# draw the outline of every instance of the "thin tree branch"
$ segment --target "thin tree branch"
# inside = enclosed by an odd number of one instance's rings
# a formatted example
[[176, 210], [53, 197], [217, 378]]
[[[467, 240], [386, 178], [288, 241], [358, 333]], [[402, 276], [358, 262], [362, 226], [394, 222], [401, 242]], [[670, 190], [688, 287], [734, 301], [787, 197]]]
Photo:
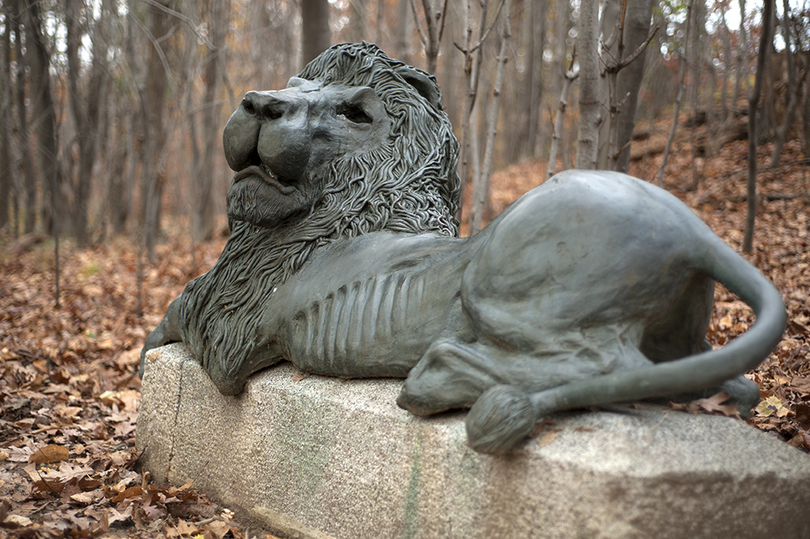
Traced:
[[411, 5], [412, 13], [414, 18], [414, 22], [423, 45], [427, 45], [427, 37], [419, 22], [418, 13], [416, 7], [415, 0], [409, 0], [409, 4]]
[[463, 48], [456, 43], [453, 44], [462, 52], [467, 53], [467, 52], [472, 53], [476, 52], [482, 45], [486, 40], [490, 32], [491, 32], [498, 20], [500, 13], [505, 2], [505, 0], [501, 0], [496, 11], [495, 17], [493, 19], [490, 24], [483, 33], [479, 40], [475, 45], [471, 47], [469, 51]]
[[646, 48], [655, 36], [659, 29], [659, 25], [656, 25], [642, 44], [634, 51], [628, 56], [620, 61], [618, 67], [619, 71], [637, 59], [640, 55]]
[[144, 33], [155, 48], [160, 59], [168, 80], [174, 84], [174, 80], [173, 80], [170, 67], [157, 39], [139, 19], [130, 12], [126, 15], [136, 22], [140, 30]]
[[199, 39], [212, 51], [216, 51], [217, 49], [203, 34], [198, 31], [198, 24], [189, 17], [166, 6], [154, 0], [141, 0], [141, 1], [161, 10], [170, 15], [179, 19], [189, 25], [189, 26], [197, 37]]

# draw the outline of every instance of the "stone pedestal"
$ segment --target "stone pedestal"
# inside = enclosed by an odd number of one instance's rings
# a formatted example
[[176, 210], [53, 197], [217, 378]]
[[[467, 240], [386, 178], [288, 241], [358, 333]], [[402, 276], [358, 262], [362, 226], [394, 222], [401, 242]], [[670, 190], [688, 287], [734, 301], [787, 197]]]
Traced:
[[395, 405], [401, 380], [341, 380], [312, 376], [300, 377], [288, 363], [254, 376], [239, 397], [222, 397], [183, 345], [170, 345], [151, 352], [147, 362], [136, 441], [145, 467], [157, 481], [194, 482], [194, 488], [271, 530], [290, 537], [379, 538], [639, 538], [810, 538], [810, 457], [734, 419], [690, 415], [651, 405], [615, 406], [600, 411], [556, 414], [539, 435], [507, 456], [479, 455], [466, 446], [462, 413], [426, 419], [416, 418]]

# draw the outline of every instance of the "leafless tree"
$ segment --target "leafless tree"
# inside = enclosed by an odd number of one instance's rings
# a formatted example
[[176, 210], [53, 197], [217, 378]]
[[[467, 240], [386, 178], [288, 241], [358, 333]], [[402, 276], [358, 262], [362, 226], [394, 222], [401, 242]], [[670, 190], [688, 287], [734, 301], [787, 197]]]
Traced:
[[[70, 108], [76, 127], [76, 134], [79, 150], [79, 166], [74, 190], [75, 196], [73, 202], [73, 225], [78, 244], [82, 246], [88, 243], [88, 211], [93, 167], [96, 161], [96, 154], [99, 144], [97, 137], [101, 127], [102, 110], [106, 101], [104, 95], [108, 70], [106, 66], [107, 47], [102, 38], [99, 22], [98, 28], [90, 29], [94, 45], [92, 59], [84, 91], [80, 87], [82, 67], [79, 57], [79, 47], [88, 30], [80, 26], [82, 2], [67, 2], [65, 8], [65, 16], [67, 28], [68, 92]], [[84, 21], [92, 20], [92, 16], [85, 12]], [[101, 4], [101, 18], [105, 15], [104, 4]]]
[[165, 120], [165, 98], [169, 67], [166, 57], [173, 28], [169, 10], [174, 10], [172, 0], [162, 0], [149, 4], [149, 15], [150, 21], [148, 33], [151, 42], [146, 69], [146, 82], [142, 100], [143, 114], [143, 131], [145, 143], [144, 162], [142, 169], [143, 180], [141, 186], [143, 243], [150, 263], [156, 260], [156, 245], [161, 228], [162, 198], [165, 182], [164, 161], [160, 158], [166, 143]]
[[[432, 74], [436, 74], [437, 61], [446, 21], [447, 0], [422, 0], [422, 6], [425, 23], [425, 28], [422, 28], [417, 13], [416, 0], [410, 0], [414, 19], [419, 35], [424, 47], [426, 59], [426, 70]], [[479, 0], [484, 2], [487, 0]]]
[[218, 93], [220, 78], [220, 66], [219, 57], [222, 53], [225, 38], [226, 16], [222, 0], [212, 0], [210, 18], [212, 26], [213, 48], [208, 49], [205, 70], [205, 98], [203, 106], [203, 121], [204, 147], [199, 178], [192, 178], [192, 184], [196, 186], [196, 196], [194, 228], [193, 233], [196, 241], [204, 241], [211, 238], [215, 229], [216, 215], [214, 180], [215, 167], [214, 158], [217, 154], [216, 145], [221, 129], [218, 123], [220, 108]]
[[692, 16], [694, 0], [690, 0], [687, 8], [686, 29], [683, 47], [683, 53], [681, 57], [680, 73], [678, 85], [678, 91], [676, 99], [672, 125], [665, 147], [661, 165], [658, 172], [658, 187], [664, 187], [663, 176], [677, 128], [678, 122], [685, 86], [685, 80], [687, 69], [688, 48], [690, 43], [692, 24]]
[[20, 164], [23, 172], [24, 198], [23, 205], [25, 209], [23, 232], [27, 234], [34, 231], [38, 211], [37, 204], [37, 178], [29, 145], [30, 135], [28, 125], [26, 102], [27, 98], [26, 89], [26, 68], [29, 56], [33, 53], [30, 49], [24, 55], [22, 44], [24, 31], [23, 30], [24, 21], [22, 20], [25, 7], [24, 0], [18, 0], [9, 4], [15, 7], [11, 19], [11, 23], [15, 44], [15, 57], [17, 61], [16, 80], [16, 106], [18, 117], [18, 143]]
[[[652, 14], [653, 0], [625, 2], [627, 6], [622, 38], [619, 43], [618, 54], [621, 62], [625, 64], [618, 72], [617, 89], [616, 96], [619, 109], [616, 114], [613, 143], [610, 148], [609, 160], [615, 163], [611, 168], [621, 172], [628, 172], [629, 166], [632, 140], [638, 106], [638, 97], [644, 73], [646, 50], [657, 28], [650, 32], [650, 22]], [[628, 62], [624, 50], [631, 51], [630, 57], [638, 51], [637, 57]]]
[[790, 21], [790, 8], [788, 0], [783, 0], [783, 15], [780, 25], [782, 34], [785, 44], [784, 50], [785, 54], [787, 75], [787, 86], [785, 92], [786, 104], [784, 117], [782, 123], [777, 127], [771, 159], [770, 166], [774, 167], [778, 165], [787, 135], [795, 120], [795, 113], [799, 100], [800, 89], [797, 79], [797, 71], [793, 55], [793, 40]]
[[601, 110], [598, 44], [599, 34], [598, 0], [582, 0], [580, 4], [580, 13], [578, 28], [579, 74], [579, 128], [577, 145], [576, 168], [581, 169], [596, 169]]
[[552, 139], [549, 155], [547, 178], [551, 178], [555, 172], [557, 154], [560, 143], [563, 138], [564, 122], [564, 116], [568, 103], [568, 97], [570, 86], [577, 79], [579, 72], [574, 70], [572, 57], [571, 65], [563, 74], [563, 80], [553, 128]]
[[395, 29], [395, 51], [396, 57], [408, 64], [412, 63], [410, 51], [410, 38], [413, 26], [413, 21], [411, 13], [411, 0], [398, 0], [397, 9], [397, 19], [398, 23]]
[[541, 105], [545, 85], [542, 74], [544, 50], [545, 50], [547, 1], [527, 1], [523, 2], [521, 37], [524, 53], [524, 68], [514, 109], [519, 115], [516, 127], [513, 131], [514, 143], [510, 144], [511, 150], [509, 157], [511, 161], [535, 156], [540, 144], [542, 109]]
[[49, 233], [57, 235], [61, 232], [60, 228], [64, 222], [63, 215], [65, 209], [61, 196], [62, 179], [58, 161], [58, 150], [55, 108], [51, 89], [50, 72], [50, 55], [42, 28], [39, 4], [36, 0], [26, 0], [24, 5], [26, 36], [26, 45], [29, 50], [26, 54], [26, 61], [30, 57], [33, 122], [37, 132], [38, 157], [46, 198], [42, 210], [45, 226]]
[[721, 23], [720, 30], [722, 34], [723, 50], [723, 77], [721, 89], [721, 120], [724, 125], [729, 122], [734, 108], [734, 104], [728, 105], [728, 89], [730, 76], [732, 69], [731, 61], [732, 59], [732, 49], [730, 33], [727, 22], [727, 16], [729, 0], [721, 0], [719, 3], [721, 15]]
[[[9, 211], [11, 200], [11, 191], [13, 175], [12, 171], [13, 163], [11, 155], [11, 131], [9, 121], [4, 121], [0, 127], [0, 231], [9, 223]], [[11, 86], [12, 82], [11, 69], [11, 40], [10, 9], [7, 4], [2, 11], [4, 18], [4, 29], [2, 39], [2, 49], [0, 53], [0, 115], [9, 120], [12, 116]]]
[[772, 21], [774, 6], [774, 0], [764, 0], [762, 19], [762, 30], [757, 62], [757, 70], [753, 89], [749, 97], [748, 112], [748, 122], [749, 126], [748, 139], [748, 168], [747, 191], [747, 207], [745, 228], [742, 248], [743, 252], [748, 253], [752, 252], [756, 212], [757, 207], [756, 194], [757, 164], [757, 148], [758, 142], [757, 129], [758, 125], [757, 118], [757, 110], [761, 95], [766, 62], [769, 50], [772, 45]]
[[328, 0], [301, 0], [302, 34], [302, 59], [304, 64], [309, 62], [325, 50], [331, 46], [331, 32], [329, 24], [329, 5]]
[[489, 112], [488, 128], [482, 169], [478, 181], [473, 187], [473, 201], [470, 224], [470, 236], [480, 232], [485, 203], [488, 197], [490, 176], [492, 168], [495, 138], [497, 130], [501, 94], [504, 80], [504, 73], [511, 35], [511, 29], [509, 17], [511, 0], [504, 0], [501, 16], [500, 47], [497, 63], [497, 70]]

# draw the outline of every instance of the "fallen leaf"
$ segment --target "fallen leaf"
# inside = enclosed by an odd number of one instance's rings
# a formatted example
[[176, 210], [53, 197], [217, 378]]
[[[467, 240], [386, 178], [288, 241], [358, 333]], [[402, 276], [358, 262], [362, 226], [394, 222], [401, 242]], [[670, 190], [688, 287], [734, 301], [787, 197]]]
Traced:
[[133, 512], [134, 504], [129, 504], [123, 512], [120, 512], [116, 509], [111, 509], [107, 514], [109, 524], [111, 525], [116, 522], [124, 522], [130, 520]]
[[560, 432], [551, 430], [552, 431], [546, 431], [542, 432], [538, 440], [539, 447], [544, 447], [550, 444], [556, 440]]
[[3, 522], [7, 527], [16, 528], [27, 527], [32, 525], [33, 521], [26, 517], [18, 515], [13, 514], [7, 515]]
[[117, 503], [126, 499], [141, 495], [142, 494], [142, 490], [141, 486], [137, 486], [130, 487], [119, 493], [111, 499], [113, 502]]
[[213, 533], [217, 539], [222, 539], [231, 529], [230, 525], [222, 521], [215, 520], [208, 525], [206, 531], [209, 531]]
[[79, 413], [84, 409], [76, 406], [63, 406], [65, 407], [60, 407], [55, 410], [60, 416], [67, 418], [73, 418], [77, 417]]
[[737, 405], [723, 404], [730, 399], [730, 395], [723, 392], [720, 392], [710, 397], [696, 400], [695, 403], [703, 410], [710, 413], [719, 413], [731, 417], [740, 417], [740, 413]]
[[104, 493], [103, 489], [97, 489], [92, 491], [86, 492], [81, 492], [70, 496], [70, 499], [76, 502], [89, 505], [94, 503], [104, 498]]
[[778, 417], [784, 417], [789, 413], [789, 409], [785, 407], [777, 396], [771, 396], [761, 402], [755, 409], [756, 414], [761, 417], [769, 417], [775, 414]]
[[140, 508], [142, 512], [142, 515], [145, 521], [150, 522], [154, 521], [165, 516], [165, 510], [162, 509], [154, 505], [141, 505]]
[[34, 482], [33, 488], [43, 493], [58, 494], [64, 490], [66, 483], [62, 481], [44, 480], [45, 479]]
[[40, 448], [29, 457], [29, 463], [40, 464], [54, 463], [63, 461], [69, 458], [69, 450], [65, 447], [58, 445], [51, 444]]
[[794, 376], [789, 383], [790, 387], [795, 390], [802, 393], [810, 393], [810, 376]]

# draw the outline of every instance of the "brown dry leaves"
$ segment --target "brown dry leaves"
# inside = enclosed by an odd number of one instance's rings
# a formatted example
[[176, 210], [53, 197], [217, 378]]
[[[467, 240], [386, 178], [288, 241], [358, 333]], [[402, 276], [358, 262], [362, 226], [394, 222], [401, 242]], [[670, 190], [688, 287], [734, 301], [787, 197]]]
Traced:
[[[137, 376], [139, 350], [148, 331], [157, 324], [168, 303], [198, 271], [191, 267], [190, 256], [180, 243], [162, 247], [159, 266], [145, 270], [145, 317], [135, 317], [137, 297], [135, 247], [124, 241], [81, 251], [62, 245], [62, 307], [53, 307], [53, 270], [52, 245], [24, 239], [16, 244], [0, 245], [0, 487], [0, 538], [103, 537], [165, 537], [244, 538], [246, 532], [232, 520], [232, 514], [194, 491], [191, 483], [180, 487], [157, 485], [135, 470], [134, 437], [140, 401], [140, 382]], [[212, 264], [222, 247], [222, 241], [200, 247], [201, 264]]]

